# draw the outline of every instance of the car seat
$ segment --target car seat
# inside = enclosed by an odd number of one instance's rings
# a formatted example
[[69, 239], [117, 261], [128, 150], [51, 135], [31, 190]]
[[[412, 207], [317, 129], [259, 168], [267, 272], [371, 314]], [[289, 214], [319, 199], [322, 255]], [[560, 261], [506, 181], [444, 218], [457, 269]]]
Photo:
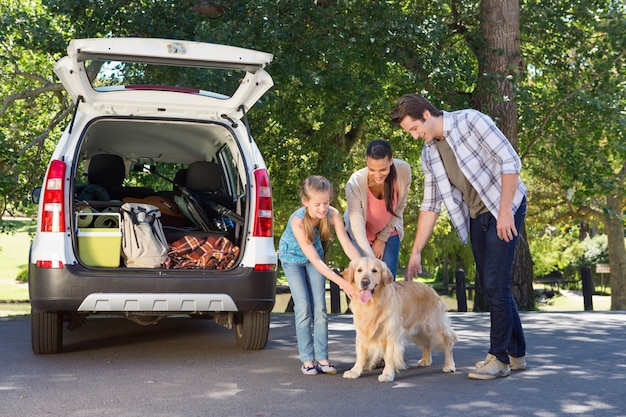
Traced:
[[195, 161], [188, 166], [185, 185], [182, 189], [182, 196], [174, 198], [182, 213], [195, 224], [201, 230], [208, 232], [227, 232], [234, 233], [235, 224], [231, 220], [243, 222], [243, 218], [232, 211], [235, 204], [234, 198], [225, 192], [223, 186], [222, 167], [215, 162]]
[[182, 195], [181, 188], [186, 186], [187, 168], [182, 168], [177, 171], [172, 181], [172, 190], [161, 190], [156, 192], [155, 195], [173, 199], [177, 196]]
[[190, 164], [187, 171], [186, 180], [186, 187], [192, 191], [201, 193], [208, 200], [221, 205], [229, 209], [233, 209], [234, 203], [233, 198], [228, 194], [224, 192], [223, 170], [220, 165], [214, 162], [197, 161]]
[[147, 187], [124, 187], [122, 184], [126, 175], [126, 171], [124, 161], [120, 156], [112, 154], [96, 154], [90, 158], [87, 171], [87, 176], [89, 185], [96, 185], [103, 188], [108, 194], [109, 200], [121, 200], [125, 197], [143, 198], [154, 194], [154, 189]]

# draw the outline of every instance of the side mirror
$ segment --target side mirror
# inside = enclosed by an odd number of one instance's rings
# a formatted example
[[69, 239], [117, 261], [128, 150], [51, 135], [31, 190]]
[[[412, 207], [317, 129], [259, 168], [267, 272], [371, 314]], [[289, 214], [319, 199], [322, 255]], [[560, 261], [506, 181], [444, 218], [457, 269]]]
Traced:
[[40, 187], [36, 187], [31, 193], [31, 199], [35, 204], [39, 204], [41, 195], [41, 192], [42, 188]]

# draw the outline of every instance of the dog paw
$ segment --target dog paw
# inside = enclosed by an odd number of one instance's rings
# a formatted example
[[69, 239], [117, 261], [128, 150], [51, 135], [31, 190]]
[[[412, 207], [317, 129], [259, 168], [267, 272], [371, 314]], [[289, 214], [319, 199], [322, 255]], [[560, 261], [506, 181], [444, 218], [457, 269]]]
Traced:
[[425, 359], [421, 358], [418, 363], [418, 367], [429, 367], [432, 363], [432, 359], [429, 360]]
[[358, 373], [352, 370], [348, 370], [343, 373], [343, 378], [352, 379], [356, 379], [360, 377], [360, 373]]
[[443, 372], [446, 373], [454, 373], [456, 370], [455, 365], [450, 365], [452, 366], [444, 366], [443, 368]]
[[383, 373], [378, 376], [379, 383], [380, 382], [391, 382], [394, 380], [395, 376], [394, 374], [389, 374]]

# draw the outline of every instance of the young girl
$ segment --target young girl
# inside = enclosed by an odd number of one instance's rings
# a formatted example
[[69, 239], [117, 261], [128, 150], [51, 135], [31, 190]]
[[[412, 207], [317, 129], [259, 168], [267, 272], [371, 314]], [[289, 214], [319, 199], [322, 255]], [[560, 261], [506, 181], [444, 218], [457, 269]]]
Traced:
[[389, 268], [395, 279], [401, 240], [404, 234], [403, 221], [403, 213], [407, 203], [407, 198], [411, 181], [411, 167], [404, 161], [393, 158], [390, 142], [378, 139], [370, 142], [366, 151], [366, 167], [352, 174], [346, 186], [347, 210], [345, 214], [346, 229], [363, 255], [376, 257], [383, 260]]
[[338, 284], [351, 299], [359, 294], [340, 276], [331, 270], [323, 261], [324, 256], [322, 242], [330, 239], [332, 225], [346, 255], [352, 260], [361, 257], [358, 251], [352, 244], [345, 230], [343, 221], [337, 209], [330, 206], [332, 195], [332, 184], [323, 176], [311, 176], [304, 180], [301, 186], [300, 196], [303, 207], [299, 208], [290, 216], [287, 226], [280, 239], [278, 255], [290, 288], [294, 304], [296, 334], [300, 358], [303, 363], [301, 370], [305, 375], [315, 375], [320, 372], [334, 375], [338, 370], [328, 361], [328, 328], [325, 291], [325, 277]]

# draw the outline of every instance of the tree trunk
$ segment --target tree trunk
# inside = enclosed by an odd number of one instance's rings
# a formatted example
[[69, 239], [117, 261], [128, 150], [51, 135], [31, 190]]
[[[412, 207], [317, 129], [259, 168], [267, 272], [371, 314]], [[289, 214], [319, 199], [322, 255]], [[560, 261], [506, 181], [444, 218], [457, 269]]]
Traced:
[[[520, 50], [520, 9], [518, 0], [482, 0], [480, 8], [480, 26], [482, 39], [475, 43], [474, 51], [478, 59], [480, 77], [471, 101], [473, 107], [490, 115], [515, 149], [518, 150], [517, 107], [515, 100], [516, 81], [523, 70], [523, 62]], [[534, 304], [532, 288], [532, 261], [524, 228], [518, 241], [511, 282], [513, 293], [521, 310], [531, 310]], [[482, 289], [476, 286], [475, 310], [484, 312], [487, 308]]]
[[605, 226], [607, 234], [610, 275], [611, 297], [611, 310], [626, 310], [626, 247], [624, 237], [624, 224], [621, 218], [621, 214], [624, 206], [624, 199], [617, 195], [610, 194], [606, 197], [607, 201], [608, 214], [605, 217]]

